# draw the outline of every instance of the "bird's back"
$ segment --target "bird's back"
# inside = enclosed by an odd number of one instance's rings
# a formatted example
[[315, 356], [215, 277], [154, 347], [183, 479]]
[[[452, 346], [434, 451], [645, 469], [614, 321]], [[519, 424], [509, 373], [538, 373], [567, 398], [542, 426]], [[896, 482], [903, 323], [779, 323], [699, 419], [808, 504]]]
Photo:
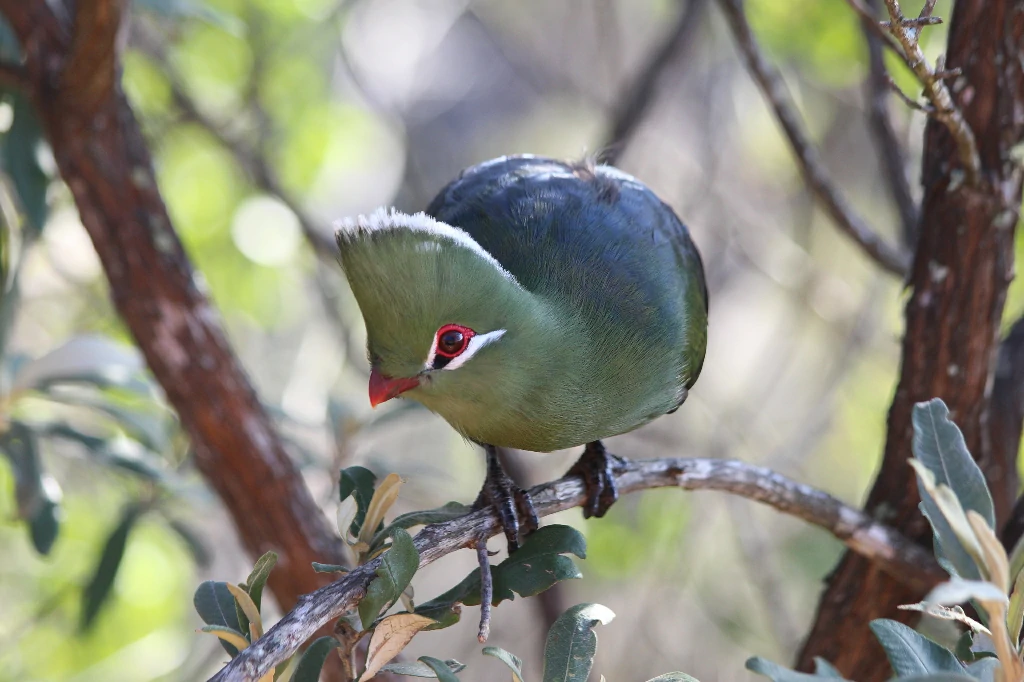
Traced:
[[[625, 401], [636, 405], [615, 428], [623, 432], [677, 407], [700, 373], [706, 345], [707, 296], [702, 263], [688, 232], [673, 211], [639, 181], [611, 167], [565, 163], [540, 157], [518, 156], [493, 160], [468, 169], [439, 193], [426, 210], [432, 217], [465, 230], [530, 291], [562, 303], [567, 311], [582, 318], [589, 331], [588, 354], [591, 358], [588, 381], [594, 395], [580, 395], [580, 406], [593, 412], [622, 410]], [[609, 394], [617, 394], [619, 406], [605, 405]]]

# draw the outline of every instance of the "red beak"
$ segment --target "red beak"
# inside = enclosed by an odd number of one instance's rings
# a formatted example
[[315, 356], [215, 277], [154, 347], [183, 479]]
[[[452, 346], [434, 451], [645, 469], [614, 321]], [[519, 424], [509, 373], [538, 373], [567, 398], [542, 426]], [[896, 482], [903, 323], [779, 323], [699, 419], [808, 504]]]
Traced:
[[376, 366], [372, 366], [369, 381], [369, 397], [371, 406], [374, 407], [395, 397], [419, 385], [420, 381], [417, 377], [407, 378], [393, 378], [383, 375]]

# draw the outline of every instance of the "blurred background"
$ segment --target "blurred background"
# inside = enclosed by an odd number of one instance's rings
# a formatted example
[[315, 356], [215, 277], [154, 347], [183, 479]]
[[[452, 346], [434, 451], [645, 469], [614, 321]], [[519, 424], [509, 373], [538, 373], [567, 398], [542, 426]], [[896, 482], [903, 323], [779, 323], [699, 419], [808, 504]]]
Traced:
[[[602, 153], [653, 188], [687, 223], [703, 254], [711, 295], [708, 353], [702, 376], [682, 410], [607, 444], [627, 457], [694, 456], [735, 458], [766, 465], [859, 506], [879, 458], [899, 354], [902, 284], [867, 260], [813, 203], [769, 109], [742, 64], [717, 5], [701, 0], [136, 0], [128, 27], [123, 84], [147, 134], [169, 213], [230, 332], [231, 340], [327, 515], [336, 512], [338, 468], [356, 464], [405, 477], [398, 512], [473, 500], [483, 476], [482, 456], [436, 417], [404, 400], [369, 410], [362, 322], [331, 252], [331, 221], [386, 205], [417, 212], [461, 169], [497, 155], [526, 152], [572, 159]], [[241, 581], [251, 567], [228, 516], [188, 463], [188, 447], [112, 309], [101, 267], [65, 187], [46, 181], [39, 212], [0, 196], [5, 218], [27, 208], [26, 220], [5, 238], [18, 289], [0, 304], [0, 413], [14, 413], [36, 431], [0, 461], [0, 680], [137, 681], [206, 679], [226, 658], [214, 638], [198, 635], [191, 594], [202, 579]], [[505, 603], [494, 612], [491, 642], [523, 657], [527, 676], [538, 678], [547, 609], [596, 600], [619, 616], [600, 630], [596, 673], [623, 682], [681, 669], [704, 681], [754, 679], [742, 666], [751, 654], [789, 663], [809, 623], [822, 582], [843, 547], [822, 531], [726, 494], [665, 490], [627, 496], [602, 520], [584, 522], [578, 509], [547, 519], [579, 527], [589, 542], [583, 577], [548, 598]], [[905, 239], [867, 123], [865, 38], [859, 22], [844, 0], [749, 0], [748, 17], [768, 56], [780, 67], [828, 168], [857, 210], [890, 242]], [[500, 664], [479, 654], [473, 608], [456, 628], [418, 636], [408, 651], [468, 662], [464, 681], [506, 679]], [[890, 97], [889, 112], [916, 193], [924, 116]], [[476, 558], [463, 551], [423, 570], [414, 581], [418, 601], [430, 599], [473, 568]], [[558, 477], [580, 453], [516, 456], [528, 484]], [[29, 477], [43, 509], [28, 525], [19, 519]], [[926, 28], [922, 42], [932, 59], [944, 49], [945, 28]], [[55, 165], [45, 145], [37, 145], [37, 182], [52, 178]], [[652, 72], [650, 105], [635, 117], [640, 82]], [[38, 131], [11, 129], [6, 146], [36, 143]], [[1024, 310], [1024, 289], [1012, 285], [1007, 320]], [[892, 59], [892, 76], [913, 94], [912, 78]], [[0, 108], [0, 125], [22, 104], [9, 97]], [[948, 17], [950, 2], [939, 2], [935, 15]], [[109, 598], [92, 603], [112, 580]]]

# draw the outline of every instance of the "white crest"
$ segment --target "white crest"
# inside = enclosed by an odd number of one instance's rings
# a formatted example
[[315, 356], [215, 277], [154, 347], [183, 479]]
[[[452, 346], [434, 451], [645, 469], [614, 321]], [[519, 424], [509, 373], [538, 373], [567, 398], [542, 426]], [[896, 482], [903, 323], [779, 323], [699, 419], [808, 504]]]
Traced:
[[[346, 241], [356, 238], [362, 233], [367, 233], [404, 230], [423, 233], [446, 241], [454, 245], [471, 251], [494, 267], [504, 277], [517, 286], [521, 286], [514, 276], [503, 267], [496, 259], [464, 230], [434, 219], [422, 212], [411, 215], [399, 212], [393, 208], [381, 207], [368, 216], [361, 215], [354, 219], [346, 218], [335, 222], [336, 236]], [[416, 247], [422, 251], [429, 250], [425, 243]]]
[[[504, 328], [483, 334], [475, 334], [471, 336], [464, 351], [441, 369], [446, 370], [453, 370], [462, 366], [478, 352], [483, 348], [497, 341], [507, 332]], [[437, 343], [437, 336], [436, 334], [424, 365], [424, 370], [431, 370], [436, 359]]]

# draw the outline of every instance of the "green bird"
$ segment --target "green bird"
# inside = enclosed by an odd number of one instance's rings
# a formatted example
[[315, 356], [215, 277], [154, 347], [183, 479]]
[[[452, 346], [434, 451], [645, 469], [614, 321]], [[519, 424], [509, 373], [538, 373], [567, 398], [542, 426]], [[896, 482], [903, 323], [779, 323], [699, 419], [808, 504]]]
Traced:
[[622, 460], [606, 451], [600, 440], [635, 429], [682, 405], [700, 373], [706, 350], [708, 297], [701, 258], [687, 230], [674, 211], [638, 180], [612, 167], [523, 155], [499, 158], [469, 168], [440, 192], [424, 213], [409, 215], [383, 208], [369, 216], [340, 222], [336, 234], [343, 269], [365, 321], [370, 364], [369, 395], [373, 406], [399, 396], [414, 399], [441, 416], [463, 436], [485, 447], [488, 473], [476, 505], [492, 505], [499, 514], [511, 551], [518, 547], [519, 535], [537, 527], [532, 501], [501, 469], [497, 447], [542, 452], [585, 445], [584, 453], [568, 473], [582, 476], [588, 492], [584, 516], [601, 516], [617, 497], [613, 473]]

